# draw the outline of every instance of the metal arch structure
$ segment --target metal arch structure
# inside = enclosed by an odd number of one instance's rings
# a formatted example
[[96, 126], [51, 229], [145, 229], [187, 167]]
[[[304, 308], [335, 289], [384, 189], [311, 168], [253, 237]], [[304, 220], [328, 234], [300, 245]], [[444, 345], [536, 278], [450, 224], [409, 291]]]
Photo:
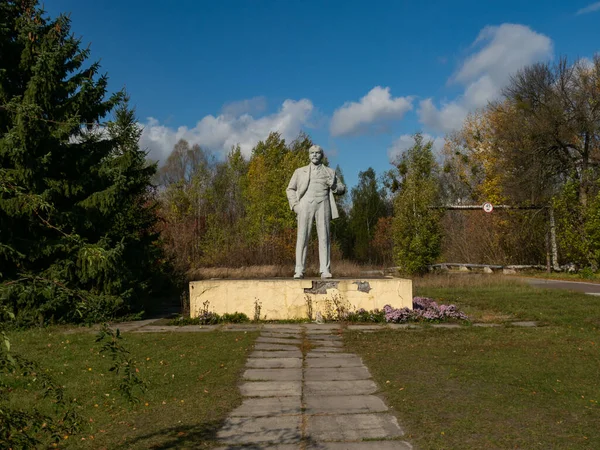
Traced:
[[[560, 267], [558, 263], [558, 250], [556, 240], [556, 228], [553, 208], [548, 205], [530, 205], [526, 206], [512, 205], [493, 205], [493, 210], [530, 210], [547, 211], [548, 221], [548, 230], [546, 238], [546, 243], [548, 250], [549, 257], [547, 263], [548, 270], [561, 271]], [[438, 205], [430, 206], [431, 209], [456, 210], [479, 210], [484, 211], [483, 206], [485, 204], [477, 205], [460, 205]]]

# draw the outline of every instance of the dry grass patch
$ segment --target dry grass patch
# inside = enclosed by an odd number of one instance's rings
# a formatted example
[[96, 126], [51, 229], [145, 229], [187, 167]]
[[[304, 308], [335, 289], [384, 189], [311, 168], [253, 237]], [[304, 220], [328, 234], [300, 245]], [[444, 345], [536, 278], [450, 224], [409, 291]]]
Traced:
[[500, 274], [457, 273], [448, 273], [446, 274], [432, 274], [413, 278], [413, 285], [415, 289], [436, 288], [459, 288], [480, 287], [517, 286], [524, 285], [524, 282], [518, 278], [510, 277]]
[[[193, 281], [207, 279], [257, 279], [280, 278], [292, 278], [294, 273], [294, 264], [286, 265], [267, 265], [240, 267], [210, 267], [193, 269], [188, 274], [188, 280]], [[348, 278], [365, 276], [365, 273], [376, 272], [382, 270], [375, 267], [369, 266], [363, 266], [350, 261], [341, 260], [333, 263], [332, 272], [336, 278]], [[307, 277], [316, 277], [320, 276], [318, 266], [312, 265], [307, 268], [305, 275]]]

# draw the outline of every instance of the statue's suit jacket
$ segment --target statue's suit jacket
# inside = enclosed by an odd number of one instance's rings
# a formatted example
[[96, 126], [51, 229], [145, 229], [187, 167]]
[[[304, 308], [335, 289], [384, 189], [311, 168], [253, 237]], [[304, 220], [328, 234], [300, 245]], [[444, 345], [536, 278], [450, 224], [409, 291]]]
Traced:
[[[300, 202], [307, 190], [310, 182], [310, 163], [309, 165], [296, 169], [286, 190], [286, 193], [289, 203], [291, 209]], [[335, 192], [341, 194], [345, 193], [345, 187], [340, 183], [336, 183], [336, 174], [334, 170], [326, 166], [322, 166], [326, 171], [329, 176], [333, 177], [334, 181], [333, 186], [336, 186]], [[333, 194], [333, 189], [329, 189], [329, 198], [332, 216], [332, 219], [339, 217], [338, 211]]]

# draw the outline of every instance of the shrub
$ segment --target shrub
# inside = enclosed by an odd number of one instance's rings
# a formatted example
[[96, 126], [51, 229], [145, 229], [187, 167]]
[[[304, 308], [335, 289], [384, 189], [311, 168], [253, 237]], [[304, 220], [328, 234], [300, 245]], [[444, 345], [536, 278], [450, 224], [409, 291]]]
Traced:
[[373, 311], [368, 311], [362, 308], [361, 308], [355, 312], [348, 313], [345, 320], [349, 322], [380, 323], [385, 322], [384, 312], [377, 309]]

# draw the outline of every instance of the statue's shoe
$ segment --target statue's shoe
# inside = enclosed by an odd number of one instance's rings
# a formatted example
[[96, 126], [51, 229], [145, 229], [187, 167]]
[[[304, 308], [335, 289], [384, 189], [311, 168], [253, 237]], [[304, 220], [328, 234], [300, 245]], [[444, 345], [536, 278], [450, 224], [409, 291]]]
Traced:
[[332, 274], [328, 272], [324, 272], [321, 274], [321, 278], [324, 279], [328, 279], [332, 278]]
[[293, 278], [296, 279], [303, 279], [304, 277], [302, 273], [295, 273]]

